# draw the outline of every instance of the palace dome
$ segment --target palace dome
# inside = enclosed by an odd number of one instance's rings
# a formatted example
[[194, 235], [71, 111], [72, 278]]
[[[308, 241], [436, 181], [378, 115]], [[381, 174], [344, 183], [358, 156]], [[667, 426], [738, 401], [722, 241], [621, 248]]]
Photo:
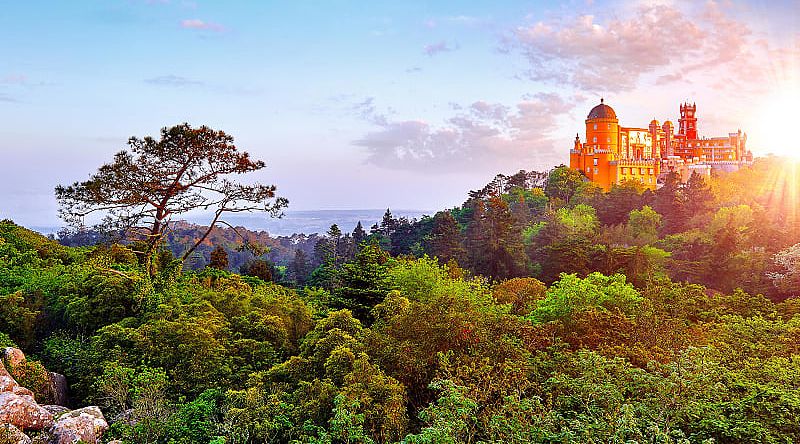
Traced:
[[593, 108], [592, 109], [587, 117], [588, 120], [595, 119], [617, 119], [616, 112], [609, 106], [604, 104], [601, 98], [601, 103]]

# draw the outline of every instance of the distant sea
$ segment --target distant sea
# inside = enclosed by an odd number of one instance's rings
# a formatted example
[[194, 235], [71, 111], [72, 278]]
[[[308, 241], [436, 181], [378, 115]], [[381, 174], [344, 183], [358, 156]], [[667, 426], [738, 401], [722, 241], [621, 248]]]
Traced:
[[[279, 219], [260, 214], [239, 214], [228, 216], [225, 220], [235, 226], [242, 226], [250, 230], [258, 231], [263, 230], [274, 236], [288, 236], [294, 234], [326, 233], [332, 224], [337, 224], [342, 232], [347, 233], [352, 232], [359, 220], [368, 233], [372, 225], [381, 221], [386, 209], [362, 209], [360, 210], [326, 210], [286, 211], [284, 216]], [[436, 211], [420, 210], [390, 210], [395, 218], [402, 217], [419, 219], [423, 215], [433, 215]], [[206, 224], [209, 220], [201, 217], [188, 217], [188, 221], [199, 224]]]
[[[362, 209], [360, 210], [324, 210], [286, 211], [284, 216], [280, 219], [272, 218], [265, 214], [232, 214], [224, 219], [234, 226], [241, 226], [253, 231], [266, 231], [273, 236], [289, 236], [293, 234], [301, 234], [326, 233], [332, 224], [337, 224], [343, 233], [350, 233], [360, 220], [367, 233], [373, 224], [381, 222], [386, 209]], [[422, 215], [433, 215], [437, 211], [423, 210], [390, 210], [395, 218], [402, 217], [419, 219]], [[50, 226], [30, 226], [29, 228], [46, 235], [55, 234], [59, 231], [60, 227]], [[190, 215], [184, 220], [201, 225], [205, 225], [210, 221], [209, 217], [201, 215]]]

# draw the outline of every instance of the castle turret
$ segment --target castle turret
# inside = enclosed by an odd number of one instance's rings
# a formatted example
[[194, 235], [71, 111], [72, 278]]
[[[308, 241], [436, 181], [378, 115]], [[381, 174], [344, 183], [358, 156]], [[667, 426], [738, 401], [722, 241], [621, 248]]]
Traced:
[[653, 158], [660, 158], [666, 152], [665, 139], [664, 131], [662, 129], [657, 119], [653, 119], [650, 123], [648, 128], [651, 135], [652, 144], [653, 148]]
[[662, 155], [663, 157], [667, 157], [675, 155], [673, 144], [674, 132], [674, 126], [671, 121], [667, 120], [662, 124], [662, 129], [664, 136]]
[[687, 140], [697, 140], [697, 129], [696, 106], [695, 102], [689, 106], [688, 102], [681, 105], [680, 106], [679, 134], [684, 135]]
[[609, 106], [605, 104], [601, 97], [601, 103], [593, 108], [588, 115], [585, 122], [586, 126], [586, 145], [589, 146], [591, 151], [600, 150], [610, 152], [615, 158], [619, 151], [619, 129], [618, 120], [615, 111]]

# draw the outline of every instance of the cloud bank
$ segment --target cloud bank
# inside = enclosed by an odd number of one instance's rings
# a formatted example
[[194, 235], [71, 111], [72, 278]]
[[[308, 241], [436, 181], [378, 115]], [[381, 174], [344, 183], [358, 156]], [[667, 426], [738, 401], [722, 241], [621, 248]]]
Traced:
[[446, 41], [437, 42], [423, 46], [423, 51], [426, 55], [431, 56], [437, 55], [437, 54], [445, 52], [450, 52], [455, 50], [458, 48], [448, 45]]
[[[393, 120], [380, 115], [373, 115], [368, 119], [379, 127], [352, 143], [365, 149], [367, 156], [366, 162], [383, 168], [405, 170], [446, 172], [481, 171], [495, 171], [512, 168], [531, 168], [549, 165], [562, 157], [561, 148], [556, 147], [552, 133], [559, 117], [572, 109], [573, 105], [557, 94], [536, 94], [511, 108], [501, 104], [478, 101], [462, 109], [454, 116], [437, 126], [421, 120]], [[374, 106], [371, 100], [365, 102], [365, 114], [374, 113]]]
[[653, 76], [655, 85], [683, 82], [703, 81], [716, 89], [734, 90], [758, 83], [765, 75], [765, 66], [799, 56], [796, 48], [775, 48], [756, 36], [747, 23], [734, 19], [729, 12], [714, 2], [708, 2], [698, 10], [666, 4], [637, 6], [629, 16], [612, 18], [604, 20], [592, 15], [582, 15], [562, 20], [541, 21], [514, 29], [505, 39], [501, 50], [522, 54], [530, 67], [524, 75], [533, 80], [563, 86], [570, 86], [585, 92], [621, 92], [635, 89], [646, 76]]
[[222, 32], [226, 30], [224, 26], [216, 23], [204, 21], [199, 19], [186, 19], [181, 21], [181, 27], [185, 29], [202, 30], [217, 32]]
[[152, 85], [163, 86], [176, 87], [199, 86], [203, 85], [203, 82], [198, 81], [179, 76], [173, 75], [164, 75], [143, 80], [144, 82]]

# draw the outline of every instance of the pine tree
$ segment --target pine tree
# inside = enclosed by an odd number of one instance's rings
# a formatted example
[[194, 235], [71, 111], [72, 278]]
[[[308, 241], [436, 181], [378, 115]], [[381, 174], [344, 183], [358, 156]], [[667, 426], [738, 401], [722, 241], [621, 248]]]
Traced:
[[272, 265], [265, 260], [261, 259], [256, 259], [251, 262], [245, 267], [244, 274], [248, 276], [256, 277], [266, 282], [271, 282], [274, 278], [274, 274], [272, 269]]
[[294, 276], [296, 282], [298, 286], [303, 286], [307, 282], [309, 273], [309, 265], [306, 253], [301, 249], [297, 249], [292, 263], [292, 272]]
[[507, 203], [501, 197], [493, 197], [488, 200], [485, 225], [488, 230], [487, 242], [484, 251], [488, 258], [487, 275], [500, 279], [506, 279], [523, 274], [526, 258], [520, 229], [514, 222], [513, 216]]
[[209, 267], [214, 268], [221, 270], [227, 270], [229, 265], [229, 261], [228, 254], [224, 248], [218, 244], [210, 254], [210, 258]]
[[469, 270], [476, 271], [486, 269], [486, 256], [485, 252], [486, 238], [486, 231], [484, 226], [485, 206], [483, 200], [476, 200], [470, 203], [471, 209], [471, 219], [466, 229], [464, 243], [467, 254], [467, 261]]
[[353, 255], [357, 254], [361, 250], [362, 244], [367, 238], [367, 234], [363, 227], [361, 221], [359, 220], [351, 235], [351, 239], [353, 244], [353, 248], [352, 251]]
[[653, 202], [653, 209], [662, 215], [663, 223], [661, 229], [661, 234], [665, 235], [677, 233], [684, 230], [686, 219], [686, 207], [683, 201], [683, 196], [680, 190], [681, 185], [679, 176], [674, 172], [669, 172], [666, 177], [664, 185], [655, 192], [655, 196]]
[[341, 288], [336, 292], [339, 308], [346, 308], [351, 310], [356, 318], [370, 323], [372, 319], [370, 312], [373, 307], [383, 301], [390, 289], [388, 277], [388, 265], [391, 257], [375, 243], [364, 247], [357, 255], [354, 261], [348, 263], [343, 266]]
[[444, 211], [436, 214], [433, 219], [433, 226], [430, 234], [427, 240], [427, 253], [440, 259], [440, 263], [447, 263], [454, 259], [458, 263], [464, 263], [466, 253], [461, 243], [461, 234], [459, 226], [452, 214], [448, 211]]
[[689, 179], [682, 189], [687, 216], [691, 217], [708, 213], [714, 199], [714, 195], [702, 176], [696, 172], [693, 172]]
[[327, 236], [330, 242], [330, 247], [329, 254], [332, 261], [334, 265], [338, 266], [340, 259], [340, 254], [342, 233], [340, 229], [337, 224], [332, 224], [327, 232]]
[[384, 250], [391, 251], [393, 246], [392, 243], [392, 238], [394, 234], [397, 224], [389, 208], [385, 212], [380, 223], [379, 232], [382, 237], [380, 244]]

